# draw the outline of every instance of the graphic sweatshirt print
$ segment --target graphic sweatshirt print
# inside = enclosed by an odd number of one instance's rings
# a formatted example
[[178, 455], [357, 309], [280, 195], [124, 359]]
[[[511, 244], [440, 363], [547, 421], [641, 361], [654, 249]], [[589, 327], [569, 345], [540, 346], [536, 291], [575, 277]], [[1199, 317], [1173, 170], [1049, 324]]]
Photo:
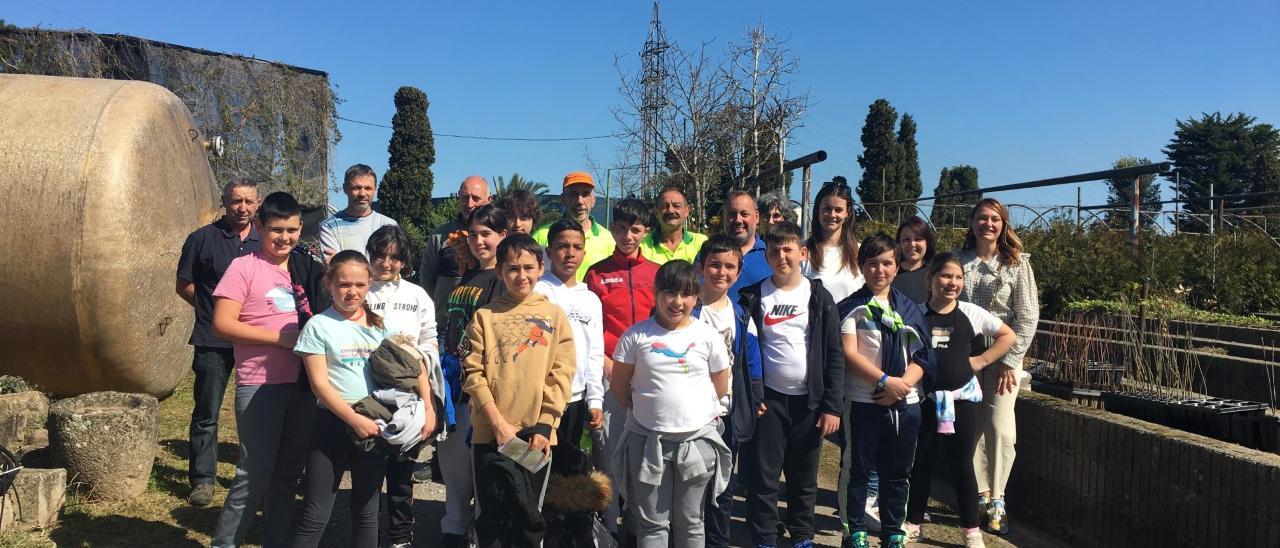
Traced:
[[556, 444], [555, 429], [569, 400], [571, 381], [575, 373], [576, 357], [572, 329], [562, 309], [549, 301], [544, 295], [534, 292], [521, 301], [504, 294], [477, 310], [467, 332], [468, 343], [461, 360], [465, 374], [463, 389], [471, 397], [472, 443], [489, 443], [495, 441], [495, 432], [481, 408], [492, 401], [504, 419], [518, 430], [532, 427]]

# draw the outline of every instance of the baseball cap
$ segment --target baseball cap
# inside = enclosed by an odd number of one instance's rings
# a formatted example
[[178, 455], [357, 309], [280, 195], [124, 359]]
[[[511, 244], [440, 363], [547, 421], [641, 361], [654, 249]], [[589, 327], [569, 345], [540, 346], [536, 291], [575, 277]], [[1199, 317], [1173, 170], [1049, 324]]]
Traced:
[[567, 188], [572, 185], [577, 184], [585, 184], [594, 188], [594, 181], [591, 175], [583, 171], [575, 171], [565, 175], [563, 182], [563, 188]]

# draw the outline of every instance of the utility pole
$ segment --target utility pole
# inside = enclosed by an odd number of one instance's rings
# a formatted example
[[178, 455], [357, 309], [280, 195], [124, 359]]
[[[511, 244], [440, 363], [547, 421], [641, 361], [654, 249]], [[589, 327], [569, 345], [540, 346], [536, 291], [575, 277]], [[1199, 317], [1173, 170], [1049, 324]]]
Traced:
[[654, 1], [648, 36], [640, 55], [642, 67], [641, 81], [644, 91], [644, 95], [641, 107], [642, 132], [641, 137], [641, 190], [643, 194], [649, 187], [657, 173], [657, 166], [661, 158], [662, 144], [661, 128], [664, 110], [668, 107], [667, 84], [669, 75], [665, 57], [666, 51], [670, 48], [659, 15], [659, 3]]

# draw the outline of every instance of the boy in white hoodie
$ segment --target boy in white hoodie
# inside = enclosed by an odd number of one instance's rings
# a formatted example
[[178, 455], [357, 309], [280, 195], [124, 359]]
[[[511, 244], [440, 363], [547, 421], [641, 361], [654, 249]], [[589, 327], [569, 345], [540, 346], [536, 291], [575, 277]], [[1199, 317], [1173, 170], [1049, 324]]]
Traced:
[[568, 318], [573, 332], [577, 362], [569, 403], [561, 419], [557, 433], [563, 447], [576, 447], [585, 427], [598, 431], [603, 425], [603, 369], [604, 345], [602, 304], [597, 295], [576, 279], [576, 272], [585, 255], [585, 235], [580, 224], [568, 219], [563, 219], [550, 226], [546, 251], [550, 268], [535, 285], [534, 291], [546, 296], [549, 301], [560, 306]]

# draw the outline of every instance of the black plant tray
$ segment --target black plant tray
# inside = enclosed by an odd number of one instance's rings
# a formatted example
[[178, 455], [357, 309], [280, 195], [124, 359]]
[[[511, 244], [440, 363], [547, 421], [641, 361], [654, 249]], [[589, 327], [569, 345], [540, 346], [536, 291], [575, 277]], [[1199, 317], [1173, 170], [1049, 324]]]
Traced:
[[1170, 403], [1170, 426], [1217, 439], [1246, 445], [1250, 436], [1249, 428], [1240, 420], [1264, 415], [1268, 407], [1264, 403], [1214, 398], [1181, 400]]
[[1266, 415], [1235, 418], [1232, 425], [1238, 428], [1242, 439], [1239, 443], [1248, 447], [1264, 451], [1280, 454], [1280, 418]]
[[1144, 392], [1107, 392], [1102, 394], [1103, 405], [1107, 411], [1127, 416], [1152, 423], [1170, 426], [1171, 413], [1169, 408], [1170, 398], [1163, 394]]

